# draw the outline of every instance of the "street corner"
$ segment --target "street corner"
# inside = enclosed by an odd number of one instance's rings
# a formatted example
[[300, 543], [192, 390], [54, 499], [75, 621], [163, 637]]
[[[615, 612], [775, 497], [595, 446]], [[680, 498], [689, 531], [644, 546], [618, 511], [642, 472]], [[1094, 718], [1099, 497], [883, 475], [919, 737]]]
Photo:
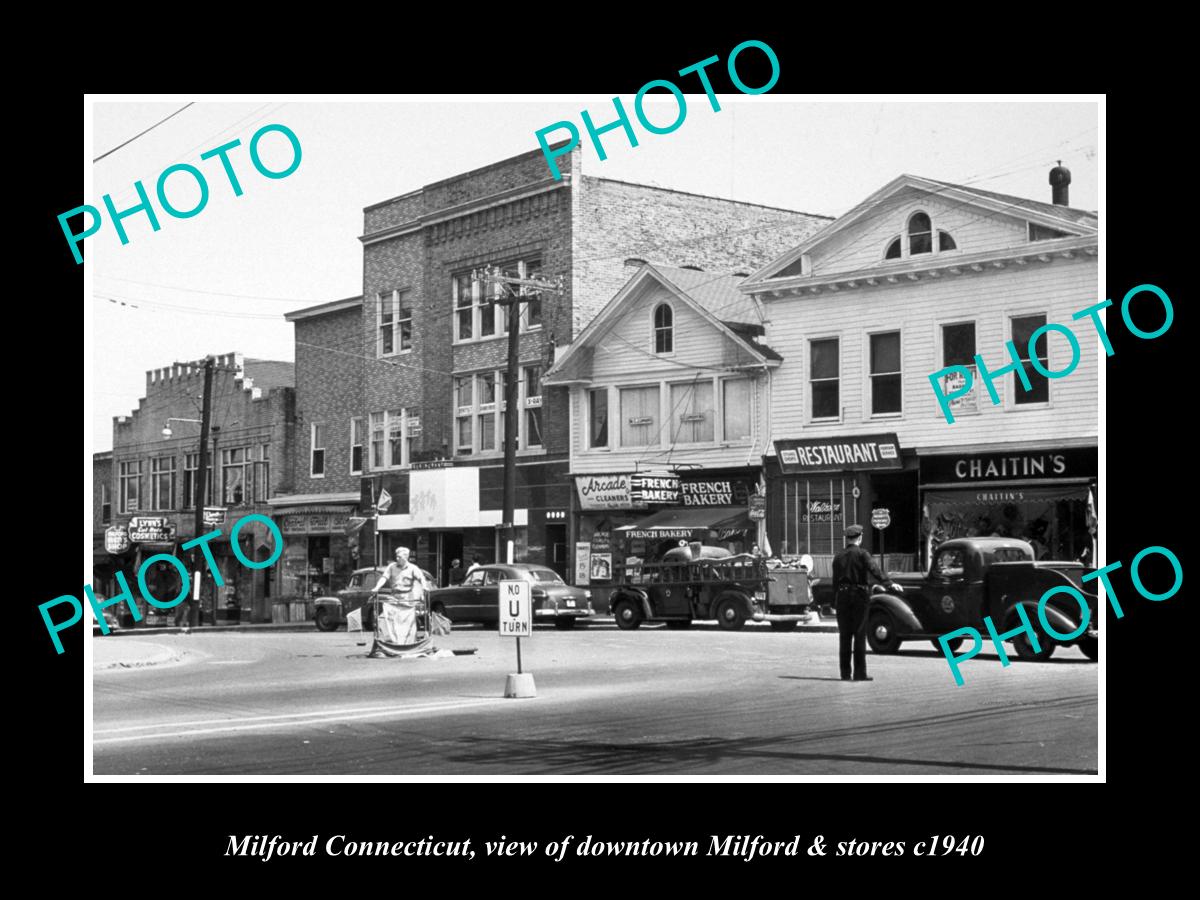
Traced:
[[93, 638], [93, 673], [180, 665], [195, 661], [205, 655], [181, 646], [174, 636], [164, 636], [160, 640], [151, 641], [138, 639], [127, 639], [116, 641], [103, 638]]

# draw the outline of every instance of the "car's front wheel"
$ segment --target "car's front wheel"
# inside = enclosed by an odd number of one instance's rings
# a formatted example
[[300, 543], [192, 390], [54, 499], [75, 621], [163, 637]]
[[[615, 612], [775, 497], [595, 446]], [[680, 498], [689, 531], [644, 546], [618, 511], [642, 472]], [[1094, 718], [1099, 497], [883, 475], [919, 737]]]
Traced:
[[899, 636], [893, 615], [885, 609], [876, 609], [869, 614], [867, 636], [868, 644], [875, 653], [886, 654], [893, 654], [899, 651], [902, 642]]
[[618, 601], [613, 608], [613, 613], [617, 626], [623, 630], [629, 630], [636, 629], [642, 623], [643, 615], [637, 604], [631, 599], [625, 598]]
[[336, 630], [338, 624], [335, 619], [329, 607], [322, 606], [317, 608], [314, 618], [315, 625], [318, 631], [327, 632]]
[[[947, 648], [951, 653], [956, 654], [963, 644], [965, 640], [963, 637], [959, 637], [947, 642]], [[939, 639], [934, 638], [931, 642], [936, 650], [942, 654], [942, 646]]]

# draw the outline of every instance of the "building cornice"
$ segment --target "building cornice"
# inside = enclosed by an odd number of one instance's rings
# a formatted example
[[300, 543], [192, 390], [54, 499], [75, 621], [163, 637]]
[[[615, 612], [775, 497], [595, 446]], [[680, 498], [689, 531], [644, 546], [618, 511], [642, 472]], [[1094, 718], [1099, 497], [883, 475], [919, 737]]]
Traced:
[[1048, 264], [1058, 259], [1095, 258], [1098, 250], [1098, 239], [1094, 234], [1076, 237], [1027, 243], [974, 254], [940, 253], [915, 261], [911, 259], [888, 265], [821, 275], [806, 275], [762, 280], [740, 285], [739, 289], [766, 301], [778, 298], [889, 286], [945, 278], [957, 278], [965, 275]]
[[551, 178], [499, 192], [454, 206], [371, 233], [360, 236], [359, 240], [366, 245], [417, 232], [426, 227], [498, 206], [570, 186], [570, 174], [564, 174], [560, 181]]

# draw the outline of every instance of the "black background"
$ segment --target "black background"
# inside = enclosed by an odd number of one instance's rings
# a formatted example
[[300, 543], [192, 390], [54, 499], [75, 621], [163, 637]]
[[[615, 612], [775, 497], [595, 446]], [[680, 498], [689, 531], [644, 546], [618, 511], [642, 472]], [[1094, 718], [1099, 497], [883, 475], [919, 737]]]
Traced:
[[[988, 877], [1019, 891], [1024, 874], [1052, 859], [1069, 889], [1078, 889], [1130, 846], [1136, 823], [1122, 818], [1135, 798], [1147, 819], [1187, 772], [1191, 754], [1179, 726], [1192, 702], [1185, 667], [1192, 657], [1182, 614], [1187, 591], [1156, 604], [1133, 594], [1127, 564], [1146, 545], [1167, 545], [1184, 561], [1190, 532], [1180, 527], [1196, 490], [1190, 429], [1193, 383], [1182, 373], [1189, 289], [1177, 212], [1191, 203], [1182, 123], [1164, 90], [1146, 90], [1124, 72], [1121, 88], [1108, 94], [1105, 209], [1109, 333], [1116, 353], [1107, 363], [1107, 557], [1126, 564], [1113, 580], [1127, 615], [1118, 622], [1109, 610], [1106, 635], [1107, 785], [945, 781], [938, 783], [627, 782], [312, 784], [85, 784], [82, 685], [84, 627], [63, 634], [66, 653], [56, 656], [36, 607], [50, 597], [79, 592], [74, 499], [78, 473], [90, 465], [90, 421], [72, 430], [82, 396], [81, 349], [72, 343], [70, 322], [79, 320], [82, 280], [54, 216], [85, 201], [79, 184], [82, 93], [63, 87], [29, 104], [30, 151], [39, 177], [17, 179], [30, 196], [18, 224], [33, 234], [10, 239], [13, 270], [33, 276], [11, 301], [42, 352], [33, 365], [8, 369], [32, 433], [36, 470], [56, 474], [36, 497], [10, 507], [11, 520], [27, 524], [10, 534], [10, 586], [20, 585], [25, 660], [14, 680], [22, 718], [7, 729], [24, 763], [8, 775], [33, 791], [19, 822], [29, 845], [52, 857], [88, 840], [91, 876], [110, 880], [115, 869], [168, 886], [304, 887], [316, 870], [335, 877], [340, 890], [460, 889], [466, 881], [497, 889], [563, 893], [592, 872], [608, 877], [593, 884], [768, 891], [834, 884], [834, 875], [869, 876], [872, 885], [970, 889], [961, 876]], [[423, 29], [399, 28], [394, 54], [364, 47], [364, 23], [347, 30], [344, 50], [331, 34], [239, 59], [224, 45], [213, 50], [228, 63], [200, 66], [166, 60], [150, 69], [104, 70], [87, 89], [197, 91], [223, 90], [336, 91], [595, 92], [628, 96], [647, 82], [752, 38], [768, 41], [780, 58], [782, 76], [772, 93], [944, 89], [959, 91], [1105, 91], [1114, 79], [1098, 75], [1061, 76], [1064, 58], [1052, 48], [947, 35], [955, 55], [891, 35], [763, 27], [768, 15], [742, 21], [732, 9], [704, 36], [629, 21], [601, 35], [546, 10], [543, 34], [513, 20], [498, 29], [523, 36], [516, 46], [479, 37], [422, 40]], [[983, 857], [763, 860], [719, 859], [528, 860], [308, 859], [271, 862], [222, 857], [230, 835], [279, 834], [293, 841], [342, 834], [357, 840], [471, 839], [477, 846], [500, 835], [541, 843], [559, 838], [698, 840], [705, 849], [710, 835], [747, 834], [801, 839], [908, 841], [949, 833], [987, 837]], [[1160, 285], [1175, 302], [1175, 323], [1165, 336], [1149, 342], [1127, 334], [1117, 310], [1126, 289], [1145, 282]], [[532, 866], [568, 880], [511, 881]], [[749, 52], [738, 63], [747, 84], [762, 84]], [[717, 65], [710, 70], [716, 91], [733, 90]], [[92, 347], [97, 359], [119, 359], [120, 347]], [[1147, 563], [1142, 577], [1153, 588], [1157, 566]], [[1157, 325], [1149, 302], [1143, 328]], [[759, 881], [767, 871], [787, 882]], [[564, 102], [564, 119], [579, 107]]]

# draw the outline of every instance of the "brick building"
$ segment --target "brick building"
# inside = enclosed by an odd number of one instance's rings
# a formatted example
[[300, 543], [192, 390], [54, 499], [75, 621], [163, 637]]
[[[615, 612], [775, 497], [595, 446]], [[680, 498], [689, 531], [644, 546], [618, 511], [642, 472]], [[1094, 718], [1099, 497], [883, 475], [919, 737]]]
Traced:
[[284, 594], [306, 597], [327, 594], [343, 587], [360, 560], [359, 533], [347, 527], [359, 504], [366, 447], [363, 408], [363, 372], [366, 362], [359, 347], [362, 328], [362, 297], [350, 297], [287, 314], [286, 320], [293, 323], [295, 336], [296, 406], [297, 441], [293, 493], [277, 495], [268, 500], [286, 540], [280, 567], [280, 579]]
[[[276, 494], [292, 489], [295, 416], [294, 368], [291, 362], [247, 359], [237, 352], [215, 357], [206, 506], [223, 507], [222, 538], [209, 542], [226, 585], [217, 589], [205, 578], [202, 606], [206, 620], [237, 618], [254, 621], [270, 620], [270, 601], [281, 594], [275, 566], [253, 571], [240, 564], [228, 544], [231, 528], [241, 517], [254, 513], [274, 516], [268, 501]], [[203, 361], [148, 371], [145, 396], [131, 415], [114, 418], [112, 458], [94, 460], [94, 490], [99, 496], [108, 485], [112, 523], [126, 538], [112, 543], [108, 568], [98, 565], [94, 576], [111, 591], [115, 569], [123, 571], [144, 615], [149, 611], [137, 591], [136, 575], [144, 558], [161, 552], [185, 557], [179, 546], [195, 537], [194, 504], [203, 381]], [[273, 551], [271, 534], [261, 523], [252, 522], [240, 530], [241, 551], [250, 559], [267, 559]], [[148, 570], [148, 583], [155, 596], [169, 600], [179, 593], [179, 575], [169, 563], [157, 563]], [[109, 474], [104, 478], [103, 463], [108, 462]]]
[[[771, 378], [771, 446], [763, 462], [769, 484], [768, 525], [772, 546], [781, 553], [811, 553], [822, 577], [849, 524], [870, 524], [873, 509], [886, 508], [892, 521], [885, 531], [867, 527], [864, 545], [878, 553], [883, 540], [891, 569], [910, 569], [927, 563], [933, 544], [959, 535], [996, 534], [1029, 540], [1041, 557], [1073, 560], [1089, 550], [1097, 472], [1099, 350], [1091, 324], [1072, 320], [1073, 314], [1098, 302], [1097, 216], [1069, 206], [1061, 184], [1052, 204], [903, 174], [830, 225], [751, 276], [739, 288], [763, 302], [769, 322], [766, 338], [785, 360]], [[991, 403], [974, 355], [993, 372], [1008, 364], [1007, 341], [1019, 348], [1030, 383], [1027, 388], [1013, 371], [993, 381], [1000, 403]], [[972, 377], [973, 390], [950, 402], [954, 421], [947, 423], [929, 376], [951, 366], [963, 367], [940, 379], [946, 395]], [[1048, 322], [1071, 326], [1079, 344], [1077, 364], [1067, 377], [1046, 378], [1033, 364], [1060, 374], [1070, 368], [1073, 347], [1060, 333], [1039, 332]]]
[[[502, 507], [503, 403], [507, 342], [504, 312], [469, 276], [479, 266], [498, 266], [511, 275], [564, 279], [564, 292], [521, 304], [515, 559], [545, 563], [567, 575], [572, 490], [569, 475], [570, 420], [566, 388], [542, 388], [541, 377], [554, 361], [556, 348], [570, 343], [628, 279], [626, 258], [648, 256], [669, 265], [695, 265], [718, 272], [757, 266], [816, 231], [827, 219], [802, 213], [587, 176], [582, 171], [579, 150], [560, 160], [564, 178], [553, 179], [539, 150], [440, 181], [364, 209], [364, 259], [359, 351], [362, 358], [362, 402], [343, 411], [341, 419], [363, 418], [366, 428], [360, 510], [370, 510], [383, 489], [394, 499], [378, 522], [378, 549], [368, 526], [361, 537], [363, 565], [376, 548], [386, 560], [400, 543], [413, 547], [418, 562], [445, 584], [451, 560], [479, 554], [486, 562], [501, 558], [497, 529]], [[298, 461], [310, 458], [311, 429], [300, 429]], [[321, 311], [321, 306], [288, 316], [300, 326]], [[332, 332], [339, 324], [330, 324], [326, 354], [342, 350]], [[336, 494], [330, 482], [313, 491]]]

